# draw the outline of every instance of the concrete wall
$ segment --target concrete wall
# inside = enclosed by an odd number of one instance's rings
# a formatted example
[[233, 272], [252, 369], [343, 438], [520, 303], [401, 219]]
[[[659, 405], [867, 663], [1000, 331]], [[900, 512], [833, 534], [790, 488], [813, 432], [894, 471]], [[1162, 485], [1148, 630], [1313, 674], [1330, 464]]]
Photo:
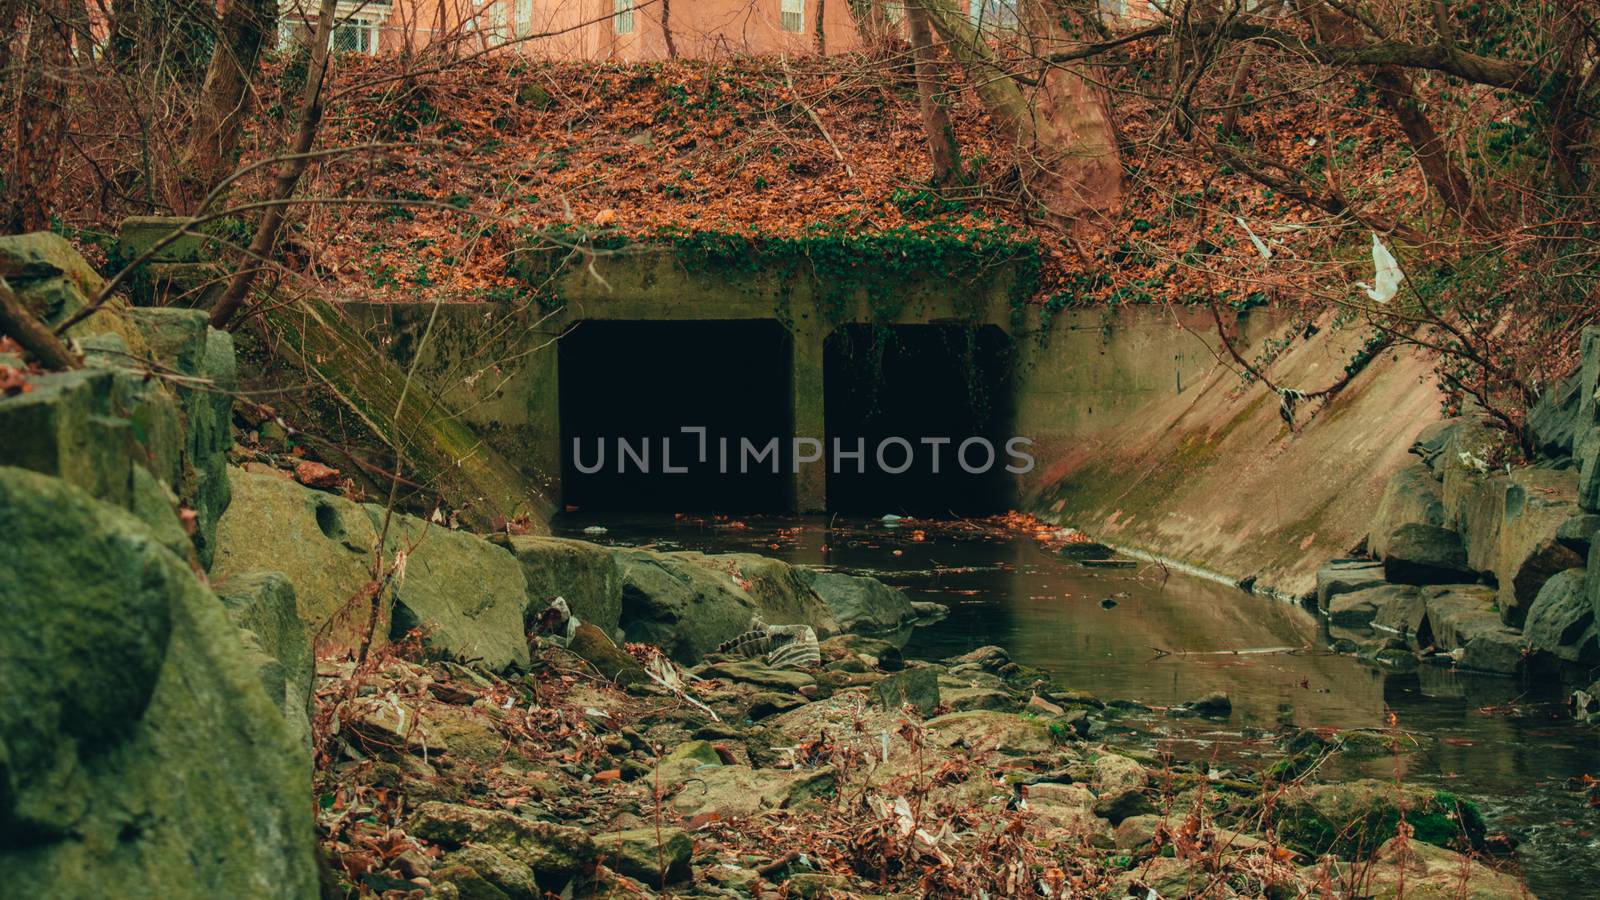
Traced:
[[[1391, 353], [1378, 358], [1342, 393], [1292, 431], [1279, 416], [1277, 397], [1260, 384], [1247, 384], [1221, 354], [1209, 313], [1138, 306], [1120, 311], [1070, 310], [1043, 321], [1035, 308], [1014, 322], [1009, 300], [1010, 270], [998, 269], [971, 279], [944, 277], [906, 285], [896, 323], [963, 321], [997, 325], [1015, 338], [1015, 420], [1009, 433], [1033, 438], [1037, 467], [1017, 484], [1024, 508], [1108, 540], [1236, 579], [1255, 575], [1259, 585], [1297, 594], [1310, 590], [1316, 562], [1341, 554], [1364, 537], [1388, 476], [1403, 463], [1413, 435], [1437, 418], [1438, 402], [1425, 360]], [[533, 303], [431, 306], [346, 304], [361, 324], [401, 362], [409, 362], [431, 317], [436, 319], [420, 370], [467, 422], [502, 454], [538, 477], [550, 497], [559, 497], [560, 435], [556, 342], [563, 331], [587, 320], [777, 320], [795, 337], [791, 381], [795, 435], [823, 438], [823, 340], [841, 322], [876, 322], [864, 296], [842, 314], [823, 315], [812, 276], [698, 274], [687, 271], [665, 252], [598, 257], [594, 270], [563, 276], [564, 309], [546, 313]], [[1283, 385], [1311, 391], [1333, 383], [1359, 348], [1366, 333], [1325, 323], [1311, 340], [1296, 340], [1271, 371]], [[1241, 317], [1238, 326], [1253, 359], [1268, 339], [1299, 333], [1300, 324], [1261, 310]], [[824, 467], [803, 466], [793, 485], [799, 510], [826, 509]]]
[[[595, 257], [592, 266], [575, 267], [559, 278], [560, 310], [545, 310], [532, 300], [511, 303], [443, 305], [346, 303], [344, 307], [361, 329], [400, 363], [409, 364], [421, 346], [420, 373], [493, 448], [519, 464], [553, 499], [560, 496], [559, 366], [555, 343], [563, 332], [586, 321], [672, 321], [773, 320], [785, 325], [793, 339], [790, 381], [793, 435], [825, 441], [823, 400], [824, 340], [836, 325], [853, 322], [924, 323], [953, 320], [1013, 328], [1009, 290], [1015, 272], [1004, 266], [966, 277], [950, 272], [905, 285], [898, 293], [899, 313], [884, 320], [861, 293], [842, 310], [822, 311], [815, 276], [808, 272], [698, 273], [686, 270], [669, 252], [639, 252]], [[792, 487], [798, 511], [826, 510], [824, 465], [802, 464]], [[640, 372], [641, 384], [648, 384], [649, 372]]]

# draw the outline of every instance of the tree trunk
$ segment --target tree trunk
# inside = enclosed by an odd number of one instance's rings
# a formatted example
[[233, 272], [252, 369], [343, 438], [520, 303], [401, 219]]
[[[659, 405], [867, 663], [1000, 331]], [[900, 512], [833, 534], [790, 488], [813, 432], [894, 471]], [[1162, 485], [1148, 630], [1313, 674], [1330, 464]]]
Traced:
[[71, 76], [74, 9], [72, 0], [41, 0], [27, 18], [26, 43], [16, 63], [20, 73], [15, 90], [12, 151], [6, 187], [8, 195], [0, 228], [13, 234], [48, 229], [68, 124], [67, 106]]
[[245, 258], [230, 280], [225, 292], [212, 309], [211, 325], [219, 329], [226, 328], [240, 309], [262, 265], [270, 259], [277, 242], [288, 204], [310, 160], [307, 154], [311, 151], [324, 110], [323, 87], [329, 63], [329, 47], [337, 0], [322, 0], [316, 30], [312, 40], [311, 57], [296, 136], [287, 160], [281, 163], [273, 182], [271, 198], [274, 202], [264, 210]]
[[933, 184], [942, 186], [950, 183], [958, 178], [960, 152], [955, 132], [937, 84], [937, 66], [931, 28], [924, 10], [916, 5], [907, 7], [908, 30], [913, 52], [914, 72], [918, 90], [920, 110], [929, 147]]
[[661, 21], [664, 40], [669, 59], [678, 59], [678, 53], [670, 21], [670, 0], [661, 0]]
[[183, 208], [194, 213], [197, 205], [224, 179], [234, 166], [243, 119], [250, 109], [251, 95], [250, 86], [265, 39], [276, 31], [277, 0], [226, 0], [221, 22], [221, 36], [210, 61], [190, 129], [185, 162], [182, 168]]
[[975, 89], [998, 123], [1016, 144], [1026, 147], [1034, 143], [1035, 125], [1030, 107], [1018, 84], [1005, 69], [998, 57], [977, 32], [968, 16], [958, 8], [952, 0], [909, 0], [908, 7], [920, 8], [959, 64], [971, 74]]
[[815, 47], [818, 55], [823, 56], [827, 55], [826, 39], [824, 23], [826, 8], [826, 0], [816, 0], [816, 10], [814, 26], [814, 33]]

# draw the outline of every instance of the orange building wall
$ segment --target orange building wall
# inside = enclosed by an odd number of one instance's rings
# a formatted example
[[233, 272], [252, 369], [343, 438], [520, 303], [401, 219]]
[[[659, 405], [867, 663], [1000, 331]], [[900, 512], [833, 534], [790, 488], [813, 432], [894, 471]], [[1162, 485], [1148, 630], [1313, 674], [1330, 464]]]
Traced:
[[[389, 52], [457, 39], [467, 51], [503, 46], [506, 51], [548, 58], [637, 61], [668, 57], [660, 0], [637, 0], [632, 34], [617, 34], [613, 18], [614, 0], [531, 0], [531, 20], [517, 21], [517, 0], [496, 0], [480, 5], [472, 0], [395, 0], [387, 15], [371, 4], [353, 15], [376, 15], [383, 23], [379, 51]], [[671, 0], [670, 19], [674, 40], [679, 56], [698, 58], [750, 54], [808, 54], [816, 51], [816, 15], [822, 7], [826, 50], [831, 53], [858, 49], [860, 37], [847, 0], [804, 0], [805, 18], [801, 32], [786, 32], [780, 28], [781, 0]]]

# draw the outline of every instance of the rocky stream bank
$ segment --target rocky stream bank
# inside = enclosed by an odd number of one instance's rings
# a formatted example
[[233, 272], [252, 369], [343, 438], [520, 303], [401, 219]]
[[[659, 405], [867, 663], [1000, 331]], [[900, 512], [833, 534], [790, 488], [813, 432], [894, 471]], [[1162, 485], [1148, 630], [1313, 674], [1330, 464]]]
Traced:
[[[1136, 723], [1139, 703], [1096, 699], [988, 647], [942, 661], [911, 660], [872, 633], [931, 614], [875, 580], [797, 567], [759, 555], [663, 552], [504, 532], [488, 539], [300, 482], [323, 482], [315, 468], [292, 475], [271, 456], [234, 442], [232, 342], [195, 311], [112, 307], [73, 330], [86, 366], [45, 375], [14, 353], [0, 358], [14, 383], [0, 402], [0, 605], [13, 620], [0, 639], [0, 843], [9, 892], [32, 897], [261, 897], [924, 896], [1526, 896], [1496, 854], [1505, 849], [1469, 798], [1389, 780], [1321, 781], [1326, 759], [1415, 752], [1400, 731], [1321, 732], [1290, 728], [1264, 737], [1255, 760], [1225, 765], [1158, 754]], [[35, 315], [57, 322], [98, 292], [99, 279], [61, 240], [38, 235], [0, 241], [0, 266]], [[1232, 713], [1226, 696], [1204, 696], [1170, 713], [1222, 722]]]

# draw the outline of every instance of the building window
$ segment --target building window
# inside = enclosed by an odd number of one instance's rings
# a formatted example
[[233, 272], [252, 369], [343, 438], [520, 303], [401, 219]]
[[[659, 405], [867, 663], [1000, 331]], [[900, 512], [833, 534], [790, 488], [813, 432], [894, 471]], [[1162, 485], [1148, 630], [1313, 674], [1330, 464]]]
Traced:
[[507, 18], [507, 5], [511, 0], [491, 0], [489, 11], [490, 25], [488, 38], [491, 46], [496, 46], [504, 43], [507, 39], [509, 34]]
[[516, 0], [516, 17], [515, 26], [517, 35], [521, 37], [529, 37], [533, 31], [533, 0]]
[[780, 26], [783, 31], [799, 33], [804, 30], [804, 0], [780, 0], [781, 4], [780, 15]]
[[359, 19], [347, 19], [336, 23], [330, 36], [330, 49], [337, 53], [348, 53], [373, 54], [377, 53], [378, 31], [376, 23]]
[[971, 0], [969, 10], [972, 19], [978, 30], [1015, 29], [1018, 23], [1017, 0]]
[[614, 0], [614, 18], [615, 34], [631, 34], [634, 30], [634, 0]]

